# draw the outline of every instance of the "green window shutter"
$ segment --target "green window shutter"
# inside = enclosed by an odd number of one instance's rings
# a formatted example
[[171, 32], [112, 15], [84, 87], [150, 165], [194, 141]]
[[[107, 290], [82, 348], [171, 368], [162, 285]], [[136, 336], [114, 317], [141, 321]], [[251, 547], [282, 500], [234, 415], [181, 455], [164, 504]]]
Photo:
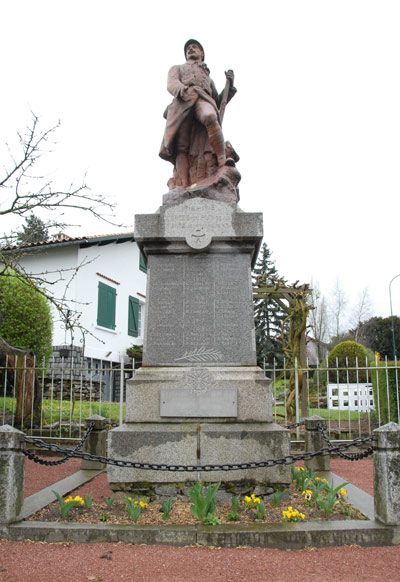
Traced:
[[147, 273], [147, 263], [145, 258], [143, 254], [139, 251], [139, 269], [144, 272]]
[[135, 337], [138, 337], [138, 332], [139, 310], [139, 300], [129, 295], [129, 300], [128, 323], [128, 335]]
[[116, 289], [113, 288], [100, 282], [99, 281], [98, 292], [98, 302], [97, 321], [97, 325], [111, 329], [115, 329], [116, 296]]

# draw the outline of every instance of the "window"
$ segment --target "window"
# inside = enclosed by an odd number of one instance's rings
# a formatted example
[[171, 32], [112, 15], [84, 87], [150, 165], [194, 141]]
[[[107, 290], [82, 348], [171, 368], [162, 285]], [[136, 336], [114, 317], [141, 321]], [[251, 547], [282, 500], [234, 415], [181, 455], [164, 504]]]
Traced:
[[98, 302], [97, 321], [97, 325], [114, 330], [115, 328], [116, 297], [116, 289], [113, 288], [99, 281], [98, 288]]
[[128, 335], [135, 337], [139, 337], [139, 326], [140, 306], [139, 301], [136, 297], [129, 296], [129, 300], [128, 323]]
[[139, 269], [145, 273], [147, 273], [147, 262], [143, 254], [139, 251]]

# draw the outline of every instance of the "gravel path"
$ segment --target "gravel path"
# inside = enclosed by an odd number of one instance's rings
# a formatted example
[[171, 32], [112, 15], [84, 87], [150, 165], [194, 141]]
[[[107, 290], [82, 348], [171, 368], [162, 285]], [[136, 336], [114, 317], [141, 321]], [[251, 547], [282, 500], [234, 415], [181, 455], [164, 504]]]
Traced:
[[[285, 551], [256, 548], [223, 549], [198, 547], [135, 546], [120, 544], [51, 544], [27, 542], [8, 542], [0, 539], [0, 580], [10, 582], [48, 582], [52, 580], [59, 582], [113, 582], [118, 580], [129, 582], [155, 581], [160, 582], [176, 582], [180, 581], [205, 582], [270, 581], [287, 582], [299, 579], [306, 580], [312, 577], [320, 582], [360, 582], [378, 580], [382, 582], [400, 580], [400, 547], [361, 548], [357, 546]], [[59, 467], [43, 468], [27, 460], [26, 485], [26, 496], [77, 470], [80, 461], [72, 460]], [[353, 463], [337, 459], [331, 461], [331, 470], [371, 494], [373, 490], [372, 459], [367, 459]], [[108, 494], [105, 475], [101, 475], [84, 487], [96, 497]]]

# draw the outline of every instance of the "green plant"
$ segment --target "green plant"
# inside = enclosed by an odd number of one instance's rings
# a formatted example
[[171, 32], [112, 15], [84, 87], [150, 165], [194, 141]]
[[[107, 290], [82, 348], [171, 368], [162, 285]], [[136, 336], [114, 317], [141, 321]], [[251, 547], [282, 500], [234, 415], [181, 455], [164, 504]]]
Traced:
[[13, 270], [7, 270], [0, 279], [0, 299], [2, 318], [0, 329], [0, 336], [11, 344], [20, 348], [32, 350], [36, 354], [37, 367], [41, 366], [44, 359], [46, 366], [52, 351], [52, 319], [49, 301], [45, 297], [36, 287], [33, 281], [29, 279], [22, 280]]
[[315, 471], [301, 467], [292, 467], [292, 478], [295, 482], [297, 488], [301, 491], [305, 490], [308, 486], [311, 481], [315, 478]]
[[329, 375], [329, 381], [332, 383], [344, 383], [367, 382], [366, 370], [356, 369], [365, 367], [367, 353], [363, 345], [353, 341], [345, 341], [336, 345], [331, 351], [328, 357]]
[[106, 497], [104, 497], [104, 500], [108, 509], [110, 510], [113, 503], [115, 499], [112, 495], [110, 498]]
[[397, 392], [400, 385], [400, 373], [397, 362], [379, 362], [375, 370], [371, 370], [371, 377], [373, 386], [375, 405], [375, 417], [383, 424], [390, 422], [399, 422], [397, 407], [398, 401]]
[[205, 496], [203, 494], [203, 483], [199, 482], [200, 483], [195, 483], [189, 491], [188, 494], [193, 503], [190, 507], [192, 515], [203, 524], [213, 525], [220, 522], [219, 518], [215, 517], [216, 507], [214, 498], [216, 493], [219, 488], [221, 483], [219, 482], [213, 485], [209, 483]]
[[323, 490], [326, 490], [326, 487], [328, 484], [327, 480], [323, 478], [316, 477], [313, 481], [309, 483], [309, 486], [313, 495], [314, 499], [318, 497]]
[[276, 490], [270, 499], [272, 506], [276, 508], [277, 507], [279, 506], [282, 500], [282, 499], [285, 492], [283, 489], [282, 491]]
[[103, 522], [105, 522], [109, 519], [110, 515], [107, 513], [102, 513], [100, 516], [100, 520]]
[[315, 498], [315, 502], [318, 508], [324, 512], [327, 516], [331, 512], [334, 506], [338, 503], [341, 498], [346, 495], [346, 491], [342, 487], [348, 483], [343, 483], [335, 488], [330, 487], [326, 483], [324, 488], [327, 494], [326, 496], [320, 495]]
[[239, 496], [233, 496], [232, 499], [232, 507], [231, 511], [227, 516], [227, 520], [230, 521], [239, 521], [239, 516], [238, 512], [239, 506]]
[[75, 507], [84, 505], [84, 501], [81, 497], [77, 496], [73, 499], [70, 495], [65, 501], [60, 494], [54, 490], [52, 491], [58, 500], [62, 518], [66, 517], [69, 512]]
[[136, 501], [134, 500], [130, 497], [126, 497], [127, 504], [126, 509], [131, 520], [136, 523], [143, 509], [147, 507], [148, 503], [141, 501]]
[[172, 508], [173, 496], [169, 497], [167, 501], [165, 502], [160, 501], [161, 508], [163, 513], [162, 518], [163, 520], [167, 520], [169, 519]]
[[257, 507], [255, 511], [256, 521], [260, 521], [265, 520], [266, 516], [266, 511], [264, 501], [261, 500]]
[[143, 349], [143, 345], [139, 345], [133, 344], [133, 345], [128, 348], [127, 347], [126, 354], [131, 358], [135, 358], [133, 359], [142, 361]]
[[89, 494], [83, 499], [85, 508], [90, 509], [92, 505], [92, 494]]

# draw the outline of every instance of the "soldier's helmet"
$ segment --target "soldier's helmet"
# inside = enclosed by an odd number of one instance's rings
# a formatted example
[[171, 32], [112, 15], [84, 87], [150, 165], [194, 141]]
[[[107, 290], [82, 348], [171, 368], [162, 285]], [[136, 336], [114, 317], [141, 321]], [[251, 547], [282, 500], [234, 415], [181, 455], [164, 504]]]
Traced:
[[184, 51], [185, 57], [186, 58], [187, 47], [191, 44], [195, 44], [200, 48], [203, 53], [203, 60], [204, 62], [205, 54], [204, 49], [200, 42], [194, 39], [190, 39], [185, 43], [184, 47]]

